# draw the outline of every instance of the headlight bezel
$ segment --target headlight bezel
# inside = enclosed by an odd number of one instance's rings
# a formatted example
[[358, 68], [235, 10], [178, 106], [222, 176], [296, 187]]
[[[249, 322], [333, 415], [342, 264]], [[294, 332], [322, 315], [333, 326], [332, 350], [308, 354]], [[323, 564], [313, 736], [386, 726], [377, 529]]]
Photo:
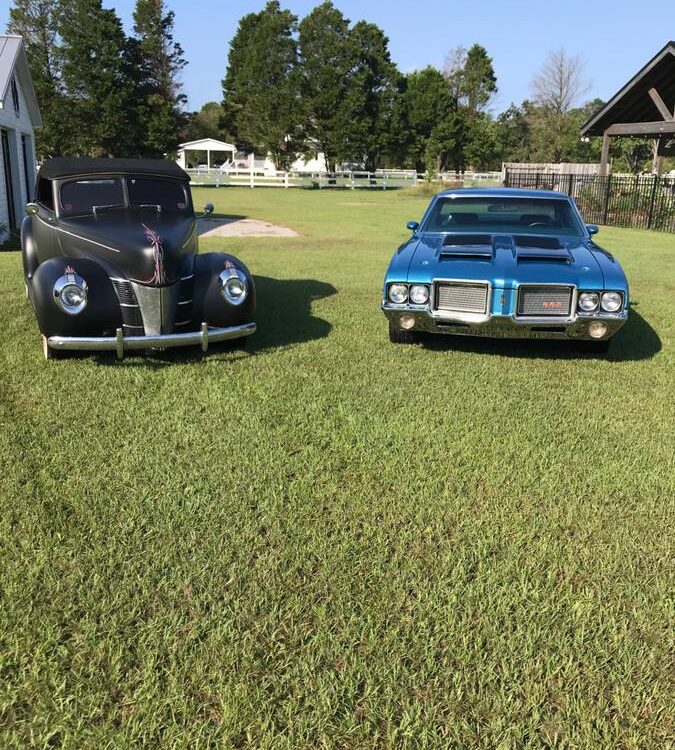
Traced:
[[[75, 316], [83, 312], [88, 303], [88, 286], [85, 280], [76, 273], [67, 273], [59, 277], [55, 282], [53, 288], [53, 298], [57, 306], [66, 314], [70, 316]], [[67, 300], [68, 291], [74, 289], [78, 290], [81, 297], [80, 303], [75, 304], [70, 304]]]
[[[619, 312], [623, 309], [624, 305], [624, 297], [622, 292], [613, 290], [606, 290], [601, 294], [600, 299], [600, 307], [602, 311], [607, 313], [614, 314]], [[614, 294], [618, 299], [618, 306], [611, 308], [606, 307], [605, 302], [605, 298]]]
[[[411, 284], [408, 289], [408, 297], [410, 305], [423, 306], [428, 305], [430, 298], [430, 290], [428, 285], [424, 284]], [[414, 290], [423, 290], [424, 296], [424, 301], [417, 301], [413, 299]]]
[[[387, 299], [391, 304], [402, 305], [407, 303], [409, 299], [409, 289], [408, 284], [400, 282], [393, 282], [388, 285], [387, 292]], [[398, 295], [399, 299], [396, 299], [392, 297], [393, 290], [398, 288], [402, 294]]]
[[[249, 286], [247, 277], [240, 269], [234, 268], [227, 268], [219, 274], [218, 280], [221, 297], [227, 302], [234, 306], [239, 306], [247, 299], [249, 292]], [[232, 293], [232, 289], [237, 284], [241, 285], [243, 292], [238, 295]]]

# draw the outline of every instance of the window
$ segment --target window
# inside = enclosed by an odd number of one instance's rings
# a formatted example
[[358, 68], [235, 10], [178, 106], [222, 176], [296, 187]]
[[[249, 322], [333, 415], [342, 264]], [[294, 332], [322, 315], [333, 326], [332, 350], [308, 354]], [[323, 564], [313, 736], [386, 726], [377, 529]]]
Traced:
[[127, 181], [128, 198], [130, 206], [160, 206], [162, 211], [183, 211], [188, 206], [184, 187], [181, 183], [171, 180], [165, 180], [156, 178], [130, 177]]
[[11, 85], [11, 92], [14, 109], [17, 117], [21, 116], [20, 115], [20, 102], [18, 88], [15, 78], [12, 78]]
[[68, 182], [62, 185], [60, 193], [60, 202], [64, 213], [71, 214], [93, 213], [95, 209], [100, 209], [116, 207], [123, 207], [125, 203], [122, 182], [121, 178], [105, 178], [101, 179], [87, 179]]
[[442, 198], [438, 200], [423, 229], [434, 232], [450, 232], [454, 231], [492, 233], [545, 234], [575, 236], [582, 236], [583, 229], [574, 210], [568, 201], [563, 199], [515, 198], [508, 197], [468, 198]]
[[41, 177], [38, 181], [36, 199], [38, 203], [51, 211], [54, 211], [54, 207], [52, 187], [51, 181]]

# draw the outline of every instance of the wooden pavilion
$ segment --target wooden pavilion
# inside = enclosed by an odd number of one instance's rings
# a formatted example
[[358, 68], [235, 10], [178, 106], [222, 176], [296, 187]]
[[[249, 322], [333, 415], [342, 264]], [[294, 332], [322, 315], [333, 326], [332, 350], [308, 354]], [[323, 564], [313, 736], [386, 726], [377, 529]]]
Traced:
[[612, 137], [637, 136], [654, 138], [656, 142], [654, 152], [653, 173], [661, 174], [664, 156], [675, 152], [675, 41], [670, 41], [626, 84], [597, 112], [581, 127], [581, 136], [603, 136], [600, 175], [607, 175], [610, 141]]

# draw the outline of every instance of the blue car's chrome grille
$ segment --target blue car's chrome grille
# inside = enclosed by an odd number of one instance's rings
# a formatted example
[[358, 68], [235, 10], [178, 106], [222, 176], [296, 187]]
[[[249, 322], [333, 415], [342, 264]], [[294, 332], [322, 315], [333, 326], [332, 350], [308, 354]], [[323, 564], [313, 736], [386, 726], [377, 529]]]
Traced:
[[440, 311], [487, 314], [488, 284], [454, 282], [436, 282], [435, 309]]
[[569, 286], [540, 285], [519, 286], [518, 297], [518, 317], [569, 317], [571, 310], [573, 288]]

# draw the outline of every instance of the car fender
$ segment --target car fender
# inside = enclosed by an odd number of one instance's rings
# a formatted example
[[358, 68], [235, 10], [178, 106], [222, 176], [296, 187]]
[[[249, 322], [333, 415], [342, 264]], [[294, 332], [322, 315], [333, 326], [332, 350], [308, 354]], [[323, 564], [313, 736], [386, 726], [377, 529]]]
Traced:
[[26, 215], [23, 220], [21, 226], [21, 237], [22, 259], [25, 281], [30, 281], [39, 264], [36, 244], [33, 235], [33, 225], [31, 215]]
[[[38, 266], [33, 274], [31, 284], [31, 294], [40, 330], [45, 336], [91, 336], [112, 334], [122, 323], [119, 301], [109, 277], [103, 268], [93, 260], [84, 258], [64, 258], [60, 257], [47, 260]], [[70, 273], [78, 274], [87, 283], [87, 304], [83, 311], [76, 315], [70, 315], [61, 309], [54, 298], [54, 285], [59, 278]]]
[[[198, 322], [206, 322], [209, 326], [227, 327], [253, 321], [255, 317], [256, 301], [255, 288], [253, 278], [246, 266], [237, 258], [225, 253], [213, 252], [196, 255], [194, 269], [195, 277], [193, 297], [193, 319]], [[222, 272], [234, 268], [244, 274], [248, 284], [248, 293], [244, 301], [238, 305], [229, 304], [221, 294], [219, 277]]]

